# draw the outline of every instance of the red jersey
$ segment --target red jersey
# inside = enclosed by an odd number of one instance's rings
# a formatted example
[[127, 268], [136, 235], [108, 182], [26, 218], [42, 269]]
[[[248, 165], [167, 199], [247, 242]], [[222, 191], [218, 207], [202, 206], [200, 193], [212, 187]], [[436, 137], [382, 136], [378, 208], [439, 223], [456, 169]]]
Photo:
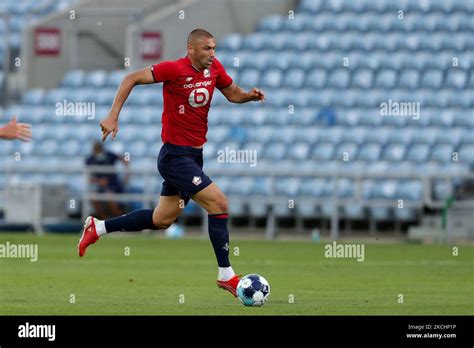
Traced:
[[164, 107], [162, 117], [162, 142], [183, 146], [200, 146], [205, 143], [208, 126], [208, 114], [215, 87], [222, 89], [227, 87], [232, 83], [232, 79], [226, 72], [222, 64], [215, 58], [209, 68], [199, 71], [192, 66], [191, 60], [187, 56], [174, 61], [165, 61], [152, 66], [152, 72], [155, 82], [164, 82], [163, 91]]

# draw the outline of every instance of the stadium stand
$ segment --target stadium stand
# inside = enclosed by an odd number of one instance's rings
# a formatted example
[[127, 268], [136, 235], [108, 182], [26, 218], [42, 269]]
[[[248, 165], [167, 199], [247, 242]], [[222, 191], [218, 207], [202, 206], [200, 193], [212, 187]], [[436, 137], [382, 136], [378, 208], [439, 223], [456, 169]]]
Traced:
[[[273, 14], [262, 19], [256, 31], [248, 35], [232, 34], [219, 42], [217, 56], [237, 83], [246, 88], [261, 86], [267, 94], [266, 104], [232, 106], [218, 91], [214, 95], [209, 120], [210, 131], [205, 150], [208, 170], [218, 168], [217, 149], [257, 149], [259, 168], [291, 168], [295, 171], [320, 171], [380, 173], [397, 171], [410, 174], [448, 172], [454, 175], [471, 171], [474, 166], [474, 37], [474, 3], [460, 0], [428, 1], [403, 1], [399, 4], [389, 0], [346, 0], [334, 1], [302, 0], [293, 19]], [[80, 168], [93, 139], [100, 137], [98, 120], [106, 115], [124, 71], [92, 71], [70, 70], [56, 89], [33, 89], [26, 92], [18, 105], [12, 105], [5, 112], [7, 118], [16, 114], [20, 120], [33, 124], [35, 136], [31, 143], [21, 145], [22, 152], [33, 166], [46, 167], [56, 162], [65, 167]], [[121, 114], [121, 128], [117, 139], [109, 145], [116, 151], [128, 151], [132, 158], [132, 166], [152, 167], [161, 144], [162, 85], [138, 86], [130, 96]], [[363, 199], [401, 199], [415, 202], [423, 197], [421, 180], [364, 180], [362, 194]], [[275, 188], [277, 195], [330, 199], [335, 188], [335, 180], [289, 176], [278, 181]], [[240, 177], [231, 173], [215, 176], [215, 180], [230, 197], [268, 197], [271, 193], [266, 177]], [[347, 219], [416, 220], [421, 208], [399, 210], [388, 207], [362, 207], [349, 205], [341, 212]], [[58, 104], [64, 101], [95, 103], [95, 121], [84, 115], [59, 116], [55, 112]], [[25, 175], [24, 180], [54, 180], [68, 184], [73, 192], [83, 190], [83, 178], [79, 175], [58, 174], [52, 178], [43, 174]], [[413, 103], [418, 103], [419, 113], [398, 116], [381, 114], [381, 103]], [[326, 216], [331, 213], [332, 206], [306, 205], [296, 212], [304, 216]], [[353, 180], [345, 179], [339, 183], [338, 196], [342, 199], [355, 197], [357, 189]], [[257, 216], [265, 215], [265, 209], [248, 200], [234, 207], [236, 215], [251, 211]], [[435, 199], [447, 199], [454, 188], [439, 180], [434, 187]], [[41, 2], [29, 1], [12, 22], [13, 28], [20, 28], [21, 15]], [[136, 177], [130, 183], [134, 191], [143, 189], [143, 179]], [[2, 159], [13, 150], [13, 144], [7, 143], [0, 147]], [[401, 8], [406, 10], [405, 19], [398, 19], [397, 12]], [[159, 179], [155, 178], [155, 193], [162, 187]], [[453, 162], [453, 153], [459, 153], [459, 161]], [[287, 214], [288, 210], [276, 210], [276, 214]], [[1, 2], [4, 9], [13, 1]], [[6, 179], [0, 174], [0, 185]]]

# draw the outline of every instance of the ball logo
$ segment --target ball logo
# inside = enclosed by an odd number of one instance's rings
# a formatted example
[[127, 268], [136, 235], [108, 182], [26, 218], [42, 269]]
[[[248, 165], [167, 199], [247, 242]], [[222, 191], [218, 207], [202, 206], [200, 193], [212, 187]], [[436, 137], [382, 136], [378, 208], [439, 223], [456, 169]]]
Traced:
[[209, 99], [209, 91], [205, 88], [197, 88], [199, 89], [192, 90], [189, 96], [189, 104], [193, 107], [200, 107], [204, 106], [208, 103]]

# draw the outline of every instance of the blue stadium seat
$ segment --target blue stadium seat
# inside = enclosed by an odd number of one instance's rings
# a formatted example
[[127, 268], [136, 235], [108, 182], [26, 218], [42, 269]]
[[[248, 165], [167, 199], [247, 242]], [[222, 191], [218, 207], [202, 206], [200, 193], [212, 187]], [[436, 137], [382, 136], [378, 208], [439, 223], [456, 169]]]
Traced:
[[307, 76], [306, 81], [306, 86], [310, 88], [322, 89], [326, 86], [327, 76], [327, 72], [323, 69], [312, 69]]
[[461, 143], [464, 144], [474, 144], [474, 135], [472, 131], [472, 129], [464, 129], [463, 135], [462, 135], [461, 139]]
[[305, 160], [309, 157], [310, 145], [304, 142], [296, 142], [298, 143], [294, 143], [288, 148], [287, 158], [297, 160]]
[[249, 88], [256, 86], [258, 86], [260, 82], [260, 73], [258, 70], [254, 69], [245, 69], [244, 71], [240, 73], [239, 78], [239, 85]]
[[465, 72], [461, 70], [449, 70], [447, 74], [446, 82], [445, 86], [449, 88], [462, 89], [465, 87], [468, 80], [468, 74]]
[[99, 88], [101, 88], [106, 85], [107, 79], [107, 73], [103, 70], [95, 70], [97, 71], [90, 72], [85, 75], [84, 82], [84, 86]]
[[357, 126], [352, 128], [350, 132], [344, 132], [342, 135], [340, 140], [346, 142], [354, 143], [358, 145], [359, 145], [365, 142], [365, 138], [368, 131], [365, 127]]
[[446, 143], [450, 144], [455, 147], [461, 142], [463, 134], [463, 129], [461, 128], [449, 128], [438, 134], [435, 139], [437, 143]]
[[36, 148], [36, 153], [41, 155], [44, 156], [52, 156], [57, 153], [59, 147], [58, 143], [54, 140], [50, 139], [47, 139], [47, 140], [40, 142], [38, 146]]
[[41, 105], [46, 94], [44, 89], [39, 88], [37, 89], [31, 89], [26, 92], [23, 96], [22, 98], [22, 102], [23, 104], [32, 105]]
[[377, 88], [385, 88], [390, 89], [395, 87], [397, 82], [397, 75], [395, 71], [390, 69], [390, 70], [386, 69], [388, 70], [383, 70], [377, 73], [377, 74], [374, 87]]
[[443, 73], [441, 70], [433, 69], [429, 69], [431, 70], [426, 70], [423, 75], [420, 86], [422, 88], [428, 88], [437, 89], [441, 88], [443, 81]]
[[298, 89], [303, 87], [305, 79], [305, 71], [302, 69], [291, 69], [284, 74], [283, 79], [283, 86], [289, 88], [293, 88]]
[[238, 177], [233, 180], [231, 185], [229, 185], [228, 190], [229, 194], [248, 195], [252, 194], [252, 191], [255, 186], [255, 179], [251, 177], [244, 177], [240, 178]]
[[242, 42], [243, 40], [241, 35], [239, 34], [232, 34], [227, 36], [219, 43], [219, 48], [223, 50], [235, 51], [241, 48]]
[[466, 144], [459, 147], [458, 153], [459, 161], [470, 165], [474, 164], [474, 144]]
[[[278, 33], [271, 34], [261, 33], [265, 39], [262, 42], [262, 47], [259, 49], [263, 49], [271, 51], [280, 50], [281, 50], [285, 47], [288, 36], [288, 34], [284, 32], [276, 32]], [[245, 51], [249, 53], [248, 54], [249, 60], [253, 59], [254, 55], [254, 53], [250, 51]], [[271, 36], [268, 35], [271, 35], [272, 39], [271, 40], [267, 39]], [[282, 52], [283, 57], [284, 56], [284, 52]]]
[[367, 89], [372, 87], [373, 83], [374, 77], [373, 71], [368, 69], [361, 69], [356, 72], [353, 78], [352, 85], [355, 87]]
[[[304, 126], [310, 126], [315, 124], [316, 122], [317, 113], [313, 109], [309, 108], [299, 107], [295, 109], [293, 114], [290, 114], [289, 121], [290, 124], [295, 125], [293, 124]], [[300, 133], [305, 133], [306, 129], [303, 129], [305, 130]]]
[[406, 160], [415, 162], [419, 163], [423, 163], [427, 161], [430, 151], [430, 147], [428, 144], [420, 143], [416, 143], [408, 148], [408, 151], [406, 156]]
[[316, 14], [322, 9], [324, 5], [323, 6], [324, 1], [322, 0], [302, 0], [299, 5], [299, 10], [302, 12], [307, 12], [310, 14]]
[[433, 147], [430, 158], [431, 161], [435, 161], [443, 163], [447, 163], [452, 161], [453, 156], [454, 148], [451, 144], [443, 143], [442, 144], [438, 144]]
[[285, 31], [295, 32], [299, 32], [303, 31], [307, 21], [307, 17], [311, 17], [310, 16], [303, 13], [297, 15], [292, 19], [286, 19], [283, 23], [283, 28], [281, 28]]
[[334, 157], [335, 151], [334, 144], [329, 142], [320, 142], [313, 147], [310, 157], [315, 160], [322, 161], [328, 161], [333, 159]]
[[107, 78], [106, 86], [115, 88], [119, 88], [118, 87], [127, 73], [125, 70], [117, 70], [110, 73], [109, 74]]
[[391, 143], [385, 146], [382, 156], [382, 160], [394, 162], [398, 162], [404, 159], [406, 151], [405, 146], [404, 144], [400, 143]]
[[340, 143], [336, 149], [335, 154], [335, 158], [336, 160], [345, 161], [353, 161], [357, 159], [358, 151], [358, 143], [344, 142]]
[[348, 109], [342, 109], [337, 115], [336, 121], [338, 125], [343, 126], [347, 126], [354, 127], [358, 125], [360, 120], [360, 114], [358, 110]]
[[398, 81], [398, 86], [402, 88], [414, 89], [418, 88], [420, 78], [419, 73], [417, 70], [413, 70], [409, 69], [411, 70], [404, 70], [401, 74]]
[[264, 43], [268, 41], [269, 36], [265, 33], [259, 32], [255, 32], [250, 34], [249, 34], [242, 39], [241, 48], [246, 50], [257, 51], [263, 49], [264, 45]]
[[279, 15], [270, 15], [272, 16], [267, 16], [262, 19], [259, 24], [258, 29], [258, 30], [262, 31], [273, 32], [278, 32], [283, 26], [284, 21], [284, 17], [283, 17]]
[[274, 181], [276, 195], [277, 194], [284, 195], [284, 196], [289, 197], [295, 197], [297, 194], [299, 190], [300, 186], [300, 179], [296, 178], [279, 178]]
[[149, 143], [143, 140], [135, 140], [134, 142], [130, 144], [130, 156], [133, 157], [142, 157], [146, 155], [148, 149]]
[[265, 87], [276, 88], [281, 86], [282, 85], [283, 75], [281, 71], [277, 69], [270, 69], [265, 72], [262, 77], [261, 84]]
[[74, 87], [72, 88], [82, 87], [84, 83], [85, 76], [85, 72], [82, 70], [69, 70], [65, 75], [63, 79], [60, 84], [60, 86], [67, 87]]
[[350, 74], [348, 70], [346, 69], [339, 69], [337, 70], [332, 72], [328, 79], [327, 86], [337, 88], [347, 88], [349, 84], [350, 80]]
[[287, 127], [283, 128], [278, 130], [280, 131], [274, 131], [270, 138], [270, 141], [275, 142], [280, 142], [285, 143], [291, 146], [294, 140], [298, 134], [298, 129], [294, 127]]
[[382, 150], [381, 146], [379, 144], [375, 143], [365, 143], [367, 144], [363, 144], [359, 150], [358, 159], [359, 160], [373, 162], [379, 160]]

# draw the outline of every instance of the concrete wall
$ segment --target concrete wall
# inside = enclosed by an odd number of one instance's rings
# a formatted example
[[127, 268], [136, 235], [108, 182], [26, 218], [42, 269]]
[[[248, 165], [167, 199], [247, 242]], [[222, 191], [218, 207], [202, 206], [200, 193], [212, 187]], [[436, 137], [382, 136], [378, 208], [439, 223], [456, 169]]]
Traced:
[[[174, 0], [107, 0], [95, 1], [81, 1], [78, 5], [63, 12], [54, 14], [27, 28], [23, 34], [22, 61], [21, 79], [23, 88], [31, 88], [35, 87], [50, 88], [57, 86], [66, 71], [72, 68], [77, 68], [89, 70], [96, 69], [105, 69], [110, 70], [124, 68], [124, 59], [126, 55], [126, 35], [127, 25], [144, 17], [143, 13], [148, 13], [170, 4]], [[34, 38], [34, 32], [37, 27], [57, 28], [61, 29], [61, 54], [56, 57], [39, 57], [35, 55], [33, 42]]]
[[[20, 74], [20, 83], [23, 89], [36, 87], [47, 88], [56, 87], [67, 70], [77, 68], [89, 70], [98, 69], [111, 70], [125, 68], [125, 58], [130, 60], [129, 68], [134, 70], [157, 62], [155, 61], [142, 61], [139, 52], [140, 36], [142, 31], [157, 31], [161, 33], [162, 41], [162, 60], [176, 59], [186, 54], [186, 39], [189, 32], [198, 27], [206, 28], [219, 40], [227, 34], [238, 32], [244, 34], [252, 32], [262, 17], [273, 14], [287, 14], [290, 9], [295, 9], [297, 0], [113, 0], [83, 0], [75, 7], [53, 15], [27, 28], [24, 33], [22, 51], [22, 68]], [[33, 42], [34, 38], [34, 31], [37, 27], [60, 28], [62, 35], [60, 56], [54, 57], [39, 57], [35, 55]], [[179, 17], [184, 14], [184, 18]]]
[[[203, 28], [211, 32], [216, 38], [217, 42], [225, 36], [231, 33], [247, 34], [255, 30], [260, 20], [267, 15], [276, 14], [286, 15], [289, 10], [295, 10], [297, 0], [182, 0], [146, 17], [140, 28], [133, 25], [128, 29], [131, 37], [142, 29], [161, 32], [162, 36], [163, 53], [162, 60], [173, 60], [186, 54], [186, 39], [189, 32], [196, 28]], [[137, 51], [136, 45], [128, 47], [130, 56]], [[154, 63], [153, 61], [141, 61], [141, 67]], [[139, 61], [137, 56], [135, 61]]]

